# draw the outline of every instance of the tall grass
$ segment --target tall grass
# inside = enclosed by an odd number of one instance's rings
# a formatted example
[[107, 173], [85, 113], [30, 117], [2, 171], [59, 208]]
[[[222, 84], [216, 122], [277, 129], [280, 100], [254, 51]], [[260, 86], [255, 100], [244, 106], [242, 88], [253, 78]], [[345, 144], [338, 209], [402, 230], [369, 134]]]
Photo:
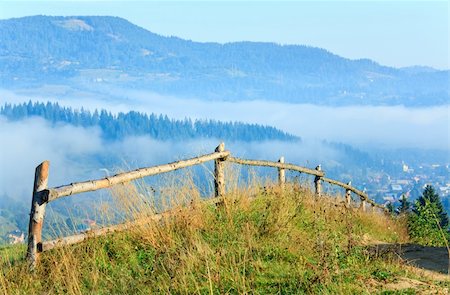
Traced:
[[6, 294], [42, 294], [50, 293], [87, 294], [140, 294], [163, 293], [189, 294], [198, 293], [259, 293], [263, 294], [290, 293], [328, 294], [345, 293], [371, 293], [380, 288], [378, 284], [367, 284], [374, 281], [384, 282], [404, 273], [401, 264], [394, 255], [381, 258], [373, 254], [361, 241], [374, 240], [388, 242], [404, 242], [407, 238], [404, 225], [380, 213], [365, 213], [355, 208], [346, 208], [339, 198], [317, 197], [308, 190], [296, 185], [287, 185], [283, 193], [276, 185], [253, 178], [245, 185], [232, 184], [228, 186], [228, 192], [222, 203], [213, 206], [201, 201], [201, 195], [190, 176], [182, 180], [176, 179], [169, 180], [158, 206], [142, 194], [142, 185], [119, 185], [110, 192], [118, 205], [129, 220], [149, 218], [163, 206], [171, 210], [159, 221], [150, 220], [145, 225], [137, 226], [128, 231], [91, 239], [80, 244], [44, 252], [38, 269], [30, 274], [20, 254], [24, 254], [24, 248], [14, 254], [9, 250], [1, 251], [0, 290]]

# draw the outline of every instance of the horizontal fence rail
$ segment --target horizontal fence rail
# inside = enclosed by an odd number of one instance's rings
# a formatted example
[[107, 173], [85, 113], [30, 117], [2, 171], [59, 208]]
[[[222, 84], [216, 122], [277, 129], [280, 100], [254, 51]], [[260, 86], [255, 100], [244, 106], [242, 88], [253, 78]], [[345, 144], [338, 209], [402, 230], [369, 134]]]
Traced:
[[[147, 224], [152, 221], [158, 221], [162, 219], [165, 215], [168, 216], [173, 212], [168, 211], [166, 212], [158, 213], [148, 217], [133, 221], [97, 229], [91, 230], [74, 235], [66, 237], [59, 238], [54, 240], [48, 241], [43, 242], [42, 251], [47, 251], [52, 249], [75, 244], [79, 243], [93, 237], [96, 237], [104, 235], [115, 232], [119, 232]], [[215, 198], [204, 201], [209, 204], [216, 204], [222, 202], [223, 198]]]
[[277, 162], [268, 161], [262, 160], [252, 160], [242, 159], [230, 156], [225, 160], [227, 161], [243, 165], [258, 166], [267, 167], [271, 167], [289, 170], [295, 171], [321, 177], [325, 176], [324, 172], [303, 167], [292, 164]]
[[78, 234], [49, 241], [43, 242], [42, 251], [47, 251], [56, 248], [70, 245], [74, 244], [79, 243], [91, 237], [95, 237], [104, 235], [110, 233], [127, 230], [140, 225], [143, 225], [152, 221], [157, 221], [162, 218], [162, 214], [155, 214], [155, 215], [145, 219], [131, 222], [124, 223], [102, 228], [96, 229]]
[[335, 180], [324, 177], [323, 176], [322, 181], [335, 185], [339, 186], [345, 189], [354, 193], [360, 197], [361, 201], [362, 201], [366, 202], [375, 207], [382, 208], [380, 209], [385, 209], [385, 207], [384, 206], [377, 203], [370, 199], [368, 195], [362, 191], [359, 190], [355, 188], [348, 184]]
[[286, 163], [283, 156], [278, 162], [259, 160], [251, 160], [232, 157], [230, 152], [225, 150], [224, 142], [216, 148], [214, 153], [208, 154], [193, 158], [156, 166], [141, 168], [109, 177], [70, 184], [52, 188], [47, 188], [49, 168], [49, 162], [45, 161], [36, 168], [32, 199], [28, 237], [27, 259], [31, 270], [35, 268], [39, 261], [39, 253], [59, 247], [79, 243], [91, 237], [100, 236], [112, 232], [121, 231], [156, 220], [160, 220], [164, 214], [170, 214], [170, 210], [144, 219], [97, 229], [66, 237], [61, 238], [51, 241], [42, 242], [42, 229], [46, 205], [50, 202], [64, 197], [111, 187], [145, 177], [165, 173], [211, 161], [214, 161], [214, 178], [215, 198], [204, 201], [213, 204], [220, 203], [225, 195], [225, 182], [224, 163], [228, 162], [243, 165], [277, 168], [279, 184], [283, 192], [286, 180], [285, 171], [290, 170], [314, 176], [315, 193], [320, 196], [322, 192], [322, 182], [326, 182], [346, 189], [346, 203], [350, 205], [352, 192], [361, 199], [361, 207], [364, 211], [367, 203], [373, 206], [386, 210], [386, 208], [370, 199], [366, 193], [355, 188], [349, 183], [345, 183], [325, 177], [325, 172], [321, 170], [320, 165], [313, 169]]
[[91, 180], [83, 182], [74, 183], [67, 185], [44, 190], [44, 197], [46, 193], [48, 202], [55, 200], [59, 198], [76, 194], [98, 190], [111, 187], [115, 185], [124, 183], [149, 176], [170, 172], [183, 168], [222, 158], [226, 158], [231, 153], [228, 151], [224, 151], [222, 152], [217, 152], [186, 160], [183, 160], [162, 165], [138, 169], [128, 172], [120, 173], [113, 176], [95, 180]]

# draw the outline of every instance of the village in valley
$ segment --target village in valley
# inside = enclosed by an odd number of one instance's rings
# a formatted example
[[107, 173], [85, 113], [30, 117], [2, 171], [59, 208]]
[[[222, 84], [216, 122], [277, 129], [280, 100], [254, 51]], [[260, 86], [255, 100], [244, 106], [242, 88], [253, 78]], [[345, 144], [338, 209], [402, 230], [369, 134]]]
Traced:
[[394, 166], [398, 169], [392, 169], [388, 172], [378, 172], [374, 173], [368, 177], [368, 182], [363, 185], [368, 194], [378, 201], [385, 204], [390, 203], [398, 205], [403, 195], [412, 203], [421, 195], [426, 185], [430, 185], [434, 187], [436, 191], [440, 196], [444, 206], [448, 211], [450, 208], [450, 164], [421, 164], [411, 165], [401, 161]]

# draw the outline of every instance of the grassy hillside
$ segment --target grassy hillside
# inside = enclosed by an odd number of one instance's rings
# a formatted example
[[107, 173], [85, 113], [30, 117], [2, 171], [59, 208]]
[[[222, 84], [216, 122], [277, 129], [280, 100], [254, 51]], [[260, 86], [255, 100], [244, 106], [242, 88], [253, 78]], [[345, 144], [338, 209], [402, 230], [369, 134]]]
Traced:
[[[325, 197], [317, 198], [307, 190], [299, 187], [287, 187], [283, 194], [277, 187], [261, 189], [259, 185], [232, 189], [223, 204], [216, 206], [199, 202], [199, 192], [185, 185], [181, 188], [173, 189], [168, 201], [176, 208], [160, 222], [153, 221], [129, 231], [92, 239], [80, 244], [43, 253], [41, 266], [33, 273], [29, 275], [24, 258], [25, 247], [4, 248], [0, 250], [0, 293], [13, 294], [39, 294], [58, 293], [81, 294], [151, 294], [155, 293], [194, 294], [252, 293], [259, 294], [408, 294], [421, 293], [426, 290], [444, 293], [450, 286], [448, 282], [434, 282], [412, 271], [390, 250], [380, 251], [369, 245], [375, 243], [402, 243], [408, 241], [405, 228], [400, 221], [378, 213], [363, 213], [357, 209], [345, 207], [339, 200]], [[152, 213], [150, 207], [135, 192], [135, 187], [120, 186], [112, 193], [123, 205], [123, 210], [132, 218], [144, 218]], [[405, 280], [421, 282], [414, 287], [396, 284]], [[397, 288], [404, 291], [391, 291]]]

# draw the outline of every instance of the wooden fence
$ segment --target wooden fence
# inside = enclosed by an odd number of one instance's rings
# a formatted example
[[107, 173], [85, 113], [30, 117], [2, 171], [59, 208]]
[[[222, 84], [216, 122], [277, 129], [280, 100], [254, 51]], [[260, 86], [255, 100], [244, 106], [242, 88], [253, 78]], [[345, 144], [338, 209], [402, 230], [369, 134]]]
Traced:
[[[89, 231], [75, 235], [50, 241], [42, 242], [42, 230], [47, 203], [63, 197], [111, 187], [145, 177], [164, 173], [200, 164], [214, 160], [214, 183], [215, 197], [205, 202], [218, 203], [225, 194], [225, 183], [224, 162], [229, 162], [243, 165], [273, 167], [278, 169], [278, 182], [283, 190], [286, 180], [285, 171], [290, 170], [315, 176], [314, 180], [315, 194], [322, 195], [322, 181], [344, 188], [346, 192], [345, 195], [347, 204], [351, 203], [351, 194], [353, 193], [361, 199], [361, 209], [366, 210], [366, 204], [386, 210], [383, 206], [376, 203], [369, 198], [367, 194], [351, 186], [351, 183], [345, 183], [327, 178], [319, 165], [315, 169], [311, 169], [284, 162], [284, 156], [277, 162], [257, 160], [249, 160], [232, 157], [230, 152], [226, 150], [223, 142], [212, 153], [189, 159], [151, 167], [137, 169], [132, 171], [120, 173], [110, 177], [69, 184], [48, 189], [49, 162], [45, 161], [36, 168], [29, 225], [28, 238], [27, 259], [30, 264], [30, 268], [34, 269], [38, 263], [40, 253], [54, 248], [81, 242], [89, 237], [103, 235], [110, 232], [125, 230], [132, 226], [137, 226], [137, 222], [121, 224]], [[153, 215], [152, 219], [159, 220], [165, 213]]]

